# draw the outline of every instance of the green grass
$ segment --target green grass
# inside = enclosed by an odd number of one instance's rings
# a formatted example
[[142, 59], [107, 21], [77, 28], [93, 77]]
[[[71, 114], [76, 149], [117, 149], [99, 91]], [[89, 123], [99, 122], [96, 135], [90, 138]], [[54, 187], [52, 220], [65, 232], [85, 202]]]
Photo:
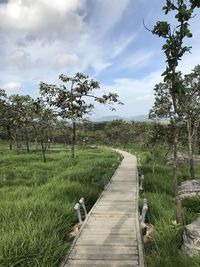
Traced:
[[[52, 143], [54, 144], [50, 144], [50, 149], [70, 149], [70, 146], [63, 143]], [[9, 145], [10, 145], [7, 141], [3, 140], [0, 140], [0, 152], [4, 150], [9, 150]], [[35, 150], [35, 149], [40, 150], [41, 150], [41, 144], [39, 143], [36, 144], [35, 142], [30, 142], [29, 145], [30, 149]], [[26, 150], [26, 144], [24, 142], [20, 142], [20, 148], [23, 148], [21, 149]], [[16, 147], [14, 141], [13, 144], [13, 150], [16, 150]]]
[[72, 226], [77, 222], [77, 218], [73, 208], [75, 204], [82, 196], [86, 198], [86, 204], [88, 211], [95, 202], [103, 188], [104, 182], [109, 180], [118, 165], [120, 161], [119, 155], [113, 152], [100, 149], [77, 150], [77, 156], [75, 160], [71, 160], [65, 152], [47, 152], [47, 164], [42, 162], [41, 153], [35, 152], [28, 154], [24, 152], [18, 155], [11, 151], [3, 151], [1, 155], [0, 164], [0, 197], [1, 201], [0, 210], [0, 234], [1, 238], [0, 247], [0, 266], [9, 267], [26, 266], [35, 267], [48, 267], [59, 266], [70, 245], [66, 241], [66, 237]]
[[[156, 161], [155, 172], [153, 175], [151, 156], [149, 148], [140, 149], [138, 146], [129, 146], [128, 150], [135, 154], [139, 153], [142, 161], [141, 173], [143, 173], [145, 178], [144, 185], [145, 190], [141, 196], [140, 203], [140, 209], [145, 196], [148, 201], [148, 212], [147, 221], [154, 225], [153, 241], [151, 243], [146, 249], [146, 259], [148, 267], [200, 267], [200, 256], [191, 257], [179, 249], [181, 248], [182, 242], [182, 236], [184, 228], [184, 225], [191, 223], [196, 217], [198, 212], [200, 212], [200, 197], [188, 198], [182, 202], [182, 211], [183, 225], [178, 225], [174, 223], [175, 219], [175, 200], [173, 196], [172, 173], [172, 166], [166, 164], [166, 159], [164, 153], [160, 148], [160, 154]], [[178, 169], [178, 177], [179, 183], [189, 178], [189, 170], [188, 166], [181, 165]], [[196, 166], [195, 169], [196, 177], [200, 179], [200, 166]]]

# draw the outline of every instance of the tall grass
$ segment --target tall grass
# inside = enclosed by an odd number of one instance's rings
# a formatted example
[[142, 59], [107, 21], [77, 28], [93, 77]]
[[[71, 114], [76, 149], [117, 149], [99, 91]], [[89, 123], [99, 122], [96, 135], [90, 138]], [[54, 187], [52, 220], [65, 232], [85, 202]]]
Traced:
[[66, 154], [66, 152], [48, 152], [48, 160], [46, 164], [41, 161], [41, 154], [36, 152], [28, 154], [24, 153], [17, 155], [9, 151], [2, 153], [0, 161], [0, 197], [1, 201], [0, 210], [0, 234], [1, 238], [0, 247], [0, 266], [5, 267], [17, 266], [44, 267], [51, 267], [58, 266], [70, 245], [66, 240], [67, 233], [69, 232], [73, 224], [77, 223], [77, 218], [73, 208], [75, 203], [83, 196], [86, 198], [86, 203], [87, 209], [90, 209], [95, 202], [103, 188], [104, 180], [108, 181], [118, 165], [120, 161], [119, 155], [113, 152], [99, 149], [78, 150], [76, 160], [71, 160]]
[[[143, 173], [145, 178], [144, 183], [144, 191], [141, 197], [140, 204], [145, 196], [148, 201], [148, 212], [147, 221], [154, 225], [153, 239], [150, 245], [146, 249], [146, 259], [148, 267], [200, 267], [200, 256], [196, 256], [190, 257], [180, 249], [182, 244], [182, 236], [184, 228], [184, 225], [191, 223], [196, 217], [198, 212], [200, 212], [200, 197], [185, 199], [182, 203], [182, 211], [183, 225], [177, 225], [175, 222], [175, 201], [173, 193], [172, 174], [172, 166], [168, 165], [165, 153], [160, 149], [159, 157], [156, 160], [155, 173], [152, 172], [152, 165], [150, 149], [146, 148], [142, 149], [136, 146], [128, 146], [129, 151], [136, 154], [139, 153], [141, 158], [142, 164], [141, 172]], [[178, 169], [178, 177], [179, 183], [185, 180], [189, 179], [189, 169], [187, 165], [180, 165]], [[197, 178], [200, 178], [200, 167], [196, 165], [195, 169]]]

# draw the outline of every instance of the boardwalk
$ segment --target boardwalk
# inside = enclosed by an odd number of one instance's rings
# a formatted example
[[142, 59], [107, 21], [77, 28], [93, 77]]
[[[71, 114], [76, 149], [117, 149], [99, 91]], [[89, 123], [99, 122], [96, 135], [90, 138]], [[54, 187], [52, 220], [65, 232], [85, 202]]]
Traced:
[[103, 193], [91, 211], [88, 217], [74, 243], [65, 262], [62, 266], [65, 267], [75, 266], [80, 267], [94, 266], [115, 267], [124, 267], [128, 266], [135, 267], [144, 267], [143, 254], [138, 217], [138, 187], [136, 165], [136, 157], [128, 153], [120, 151], [124, 158], [120, 166], [115, 173], [108, 188]]

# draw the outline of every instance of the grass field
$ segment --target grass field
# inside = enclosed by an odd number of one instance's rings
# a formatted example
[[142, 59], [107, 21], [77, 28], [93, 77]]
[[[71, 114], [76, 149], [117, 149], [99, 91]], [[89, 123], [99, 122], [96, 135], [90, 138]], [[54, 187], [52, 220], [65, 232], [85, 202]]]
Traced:
[[92, 148], [94, 149], [78, 150], [76, 160], [71, 160], [66, 152], [47, 152], [47, 164], [42, 162], [41, 153], [37, 152], [33, 152], [29, 154], [22, 152], [18, 155], [14, 152], [1, 149], [0, 166], [0, 197], [1, 201], [0, 210], [0, 234], [1, 238], [0, 247], [0, 266], [5, 267], [15, 267], [20, 266], [29, 267], [53, 267], [58, 266], [66, 253], [70, 244], [66, 242], [66, 238], [67, 234], [73, 225], [77, 222], [77, 218], [73, 208], [75, 204], [82, 196], [86, 198], [86, 203], [87, 209], [90, 209], [95, 202], [103, 188], [104, 182], [109, 180], [121, 160], [118, 154], [107, 150]]
[[[130, 146], [129, 151], [133, 153], [139, 153], [141, 158], [142, 166], [141, 170], [145, 177], [144, 188], [144, 192], [141, 196], [141, 203], [144, 197], [146, 197], [148, 201], [148, 222], [154, 225], [154, 229], [153, 240], [150, 245], [146, 248], [146, 258], [148, 267], [200, 267], [200, 256], [191, 257], [181, 251], [180, 248], [182, 244], [182, 235], [185, 225], [192, 222], [200, 211], [200, 197], [188, 199], [185, 199], [182, 203], [182, 211], [183, 225], [178, 225], [174, 223], [175, 219], [175, 201], [173, 196], [172, 175], [172, 166], [166, 164], [165, 152], [161, 146], [159, 150], [158, 148], [159, 154], [156, 160], [155, 173], [152, 172], [152, 164], [150, 150], [149, 148], [140, 149], [136, 146]], [[189, 179], [189, 170], [188, 166], [182, 166], [184, 165], [178, 167], [178, 173], [179, 183], [185, 180]], [[200, 179], [200, 166], [195, 166], [196, 177]]]
[[[50, 146], [50, 151], [51, 149], [54, 150], [70, 150], [71, 148], [71, 146], [63, 143], [51, 143]], [[38, 141], [37, 145], [35, 142], [30, 142], [29, 145], [30, 150], [33, 151], [37, 150], [38, 152], [42, 150], [41, 144]], [[10, 144], [6, 141], [1, 140], [0, 143], [0, 152], [2, 151], [9, 150], [10, 148]], [[20, 144], [20, 148], [22, 151], [26, 151], [27, 150], [26, 143], [25, 145], [22, 141]], [[12, 150], [15, 151], [16, 151], [16, 147], [14, 143], [13, 142]], [[47, 146], [47, 151], [48, 149], [48, 144]]]

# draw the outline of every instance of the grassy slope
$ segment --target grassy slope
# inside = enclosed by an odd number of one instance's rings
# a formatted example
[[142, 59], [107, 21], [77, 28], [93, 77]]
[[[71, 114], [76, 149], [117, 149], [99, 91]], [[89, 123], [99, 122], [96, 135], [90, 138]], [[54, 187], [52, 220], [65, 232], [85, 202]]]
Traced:
[[[179, 249], [182, 244], [182, 234], [185, 227], [174, 224], [175, 216], [175, 201], [173, 196], [172, 175], [172, 166], [167, 166], [162, 147], [158, 149], [159, 153], [156, 161], [155, 174], [152, 173], [152, 168], [151, 155], [148, 148], [140, 150], [138, 147], [129, 146], [130, 152], [139, 152], [141, 156], [142, 166], [142, 172], [145, 177], [145, 181], [144, 185], [145, 191], [141, 197], [141, 202], [144, 197], [147, 197], [149, 210], [148, 211], [148, 221], [155, 226], [154, 236], [153, 241], [146, 251], [148, 267], [192, 267], [200, 267], [200, 257], [190, 257], [186, 254], [180, 251]], [[183, 201], [182, 206], [183, 225], [185, 225], [192, 222], [195, 218], [197, 212], [200, 212], [200, 198]], [[189, 178], [188, 166], [180, 166], [178, 171], [179, 183]], [[196, 166], [196, 176], [200, 179], [200, 166]]]
[[33, 267], [38, 266], [43, 267], [58, 266], [69, 246], [65, 239], [67, 233], [71, 227], [77, 220], [76, 215], [73, 209], [75, 203], [83, 196], [87, 199], [86, 205], [89, 210], [98, 197], [103, 187], [103, 180], [108, 180], [111, 176], [119, 163], [120, 159], [116, 153], [99, 149], [78, 150], [76, 159], [73, 161], [69, 159], [65, 152], [48, 152], [47, 157], [47, 164], [41, 162], [41, 154], [37, 152], [28, 154], [24, 153], [17, 155], [13, 152], [7, 151], [1, 152], [0, 165], [0, 197], [1, 201], [0, 210], [0, 234], [1, 238], [0, 247], [0, 266], [8, 267], [15, 266], [29, 266]]

